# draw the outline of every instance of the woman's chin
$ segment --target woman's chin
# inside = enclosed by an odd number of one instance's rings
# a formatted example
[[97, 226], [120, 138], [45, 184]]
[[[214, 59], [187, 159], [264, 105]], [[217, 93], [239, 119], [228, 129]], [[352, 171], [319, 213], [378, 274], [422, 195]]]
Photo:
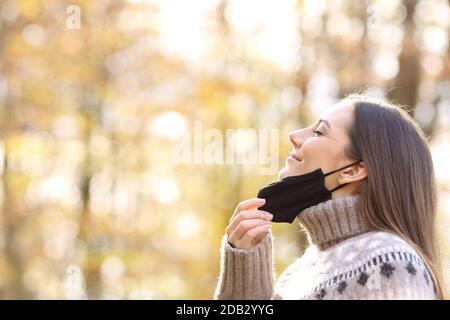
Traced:
[[293, 170], [287, 166], [285, 166], [279, 171], [278, 175], [278, 179], [281, 180], [287, 177], [292, 176], [296, 176], [302, 174], [301, 170]]
[[289, 176], [291, 176], [296, 175], [291, 172], [290, 172], [289, 168], [286, 167], [288, 166], [284, 167], [279, 171], [278, 175], [278, 179], [281, 180]]

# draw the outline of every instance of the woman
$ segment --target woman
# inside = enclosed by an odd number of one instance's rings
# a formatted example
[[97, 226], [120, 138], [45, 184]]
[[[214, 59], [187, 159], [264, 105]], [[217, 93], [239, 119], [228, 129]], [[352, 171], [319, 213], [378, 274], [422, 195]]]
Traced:
[[307, 208], [298, 213], [297, 218], [307, 234], [310, 245], [302, 256], [292, 263], [280, 276], [274, 285], [273, 238], [270, 230], [273, 214], [258, 209], [265, 203], [264, 199], [255, 198], [240, 203], [231, 218], [222, 242], [220, 275], [214, 299], [442, 299], [434, 225], [436, 210], [435, 187], [432, 159], [426, 138], [421, 130], [401, 108], [385, 101], [360, 95], [351, 95], [338, 103], [311, 126], [291, 133], [289, 137], [293, 146], [293, 153], [279, 173], [279, 179], [306, 174], [320, 168], [324, 172], [334, 172], [325, 177], [325, 187], [329, 190], [335, 189], [330, 199]]

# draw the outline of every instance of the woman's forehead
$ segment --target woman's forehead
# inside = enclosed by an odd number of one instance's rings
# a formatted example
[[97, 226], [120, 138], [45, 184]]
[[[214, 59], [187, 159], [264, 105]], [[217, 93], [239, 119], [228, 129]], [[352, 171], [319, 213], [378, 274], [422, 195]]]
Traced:
[[332, 130], [342, 130], [348, 127], [352, 120], [354, 108], [352, 103], [347, 101], [343, 101], [336, 104], [329, 109], [326, 113], [322, 115], [321, 119], [326, 119], [330, 124]]

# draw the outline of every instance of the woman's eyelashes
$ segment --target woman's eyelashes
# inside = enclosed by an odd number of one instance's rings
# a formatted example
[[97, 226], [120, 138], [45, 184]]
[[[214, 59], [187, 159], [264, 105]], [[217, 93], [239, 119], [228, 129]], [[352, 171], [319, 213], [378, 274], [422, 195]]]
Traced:
[[312, 128], [316, 128], [315, 129], [311, 131], [313, 132], [315, 136], [324, 136], [326, 132], [325, 128], [321, 124], [321, 123], [317, 124]]
[[318, 130], [313, 130], [313, 133], [318, 136], [322, 136], [324, 134]]

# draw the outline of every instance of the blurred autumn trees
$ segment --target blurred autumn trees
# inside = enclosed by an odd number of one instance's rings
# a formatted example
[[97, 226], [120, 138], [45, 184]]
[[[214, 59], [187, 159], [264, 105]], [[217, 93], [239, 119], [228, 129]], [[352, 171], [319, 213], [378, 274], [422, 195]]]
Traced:
[[[290, 149], [287, 134], [290, 130], [309, 124], [322, 112], [347, 94], [357, 91], [388, 98], [405, 105], [430, 137], [440, 189], [440, 232], [445, 255], [444, 268], [449, 268], [450, 176], [445, 164], [449, 154], [450, 102], [449, 3], [442, 0], [403, 1], [295, 0], [215, 0], [43, 1], [0, 0], [0, 174], [0, 298], [143, 299], [210, 299], [217, 281], [220, 239], [235, 205], [243, 199], [253, 197], [261, 185], [273, 180], [276, 175], [260, 175], [260, 165], [200, 164], [176, 163], [173, 158], [173, 147], [193, 134], [194, 121], [201, 121], [204, 130], [216, 129], [223, 133], [228, 129], [280, 129], [279, 165]], [[276, 225], [275, 229], [277, 273], [301, 253], [307, 242], [297, 226]], [[71, 4], [80, 7], [81, 28], [67, 28], [68, 8]], [[244, 139], [235, 139], [239, 150], [250, 151]]]

